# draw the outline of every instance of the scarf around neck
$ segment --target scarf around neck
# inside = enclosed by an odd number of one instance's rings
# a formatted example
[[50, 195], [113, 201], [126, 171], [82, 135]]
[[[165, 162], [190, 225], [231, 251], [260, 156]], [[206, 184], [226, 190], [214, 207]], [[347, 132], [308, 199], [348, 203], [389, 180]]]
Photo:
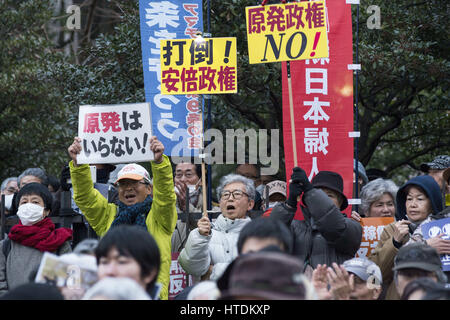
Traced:
[[24, 226], [19, 219], [19, 223], [12, 227], [8, 235], [8, 238], [24, 246], [32, 247], [42, 252], [55, 252], [63, 243], [72, 238], [73, 231], [68, 228], [61, 228], [55, 229], [55, 225], [50, 218], [47, 217], [42, 220], [30, 226]]
[[142, 202], [129, 206], [125, 205], [123, 202], [119, 201], [119, 211], [117, 216], [113, 222], [112, 221], [111, 227], [115, 227], [123, 224], [134, 225], [138, 225], [143, 227], [147, 229], [146, 222], [146, 218], [151, 208], [152, 202], [152, 198], [149, 194], [146, 199]]

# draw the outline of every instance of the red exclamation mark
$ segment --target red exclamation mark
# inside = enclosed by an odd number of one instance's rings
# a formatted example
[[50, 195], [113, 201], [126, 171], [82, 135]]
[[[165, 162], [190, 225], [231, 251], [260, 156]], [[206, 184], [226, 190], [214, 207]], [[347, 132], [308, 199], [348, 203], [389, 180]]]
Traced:
[[228, 63], [229, 61], [228, 57], [229, 57], [231, 46], [232, 42], [230, 41], [226, 41], [225, 56], [224, 61], [223, 59], [224, 63]]
[[315, 56], [315, 54], [314, 50], [316, 50], [320, 36], [321, 32], [317, 32], [315, 36], [313, 47], [313, 52], [311, 52], [310, 56], [313, 57]]

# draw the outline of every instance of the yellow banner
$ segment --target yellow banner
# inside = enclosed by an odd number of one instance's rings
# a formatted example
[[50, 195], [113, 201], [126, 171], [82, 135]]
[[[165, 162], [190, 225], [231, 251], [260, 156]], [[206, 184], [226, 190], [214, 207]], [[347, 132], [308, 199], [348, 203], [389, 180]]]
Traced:
[[285, 61], [324, 58], [328, 57], [327, 24], [327, 16], [324, 1], [312, 1], [308, 2], [293, 2], [282, 4], [250, 7], [246, 7], [246, 17], [249, 60], [250, 64]]
[[170, 95], [185, 94], [212, 94], [237, 93], [237, 53], [236, 38], [204, 38], [200, 37], [196, 39], [160, 40], [161, 54], [160, 58], [161, 64], [161, 93]]

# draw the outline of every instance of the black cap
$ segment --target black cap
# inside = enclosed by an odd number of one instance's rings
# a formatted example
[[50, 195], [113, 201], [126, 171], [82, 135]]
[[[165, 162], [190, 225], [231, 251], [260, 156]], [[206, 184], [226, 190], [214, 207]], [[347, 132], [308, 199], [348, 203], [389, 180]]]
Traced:
[[425, 244], [419, 243], [414, 243], [401, 247], [396, 256], [394, 262], [394, 266], [393, 271], [398, 270], [410, 268], [419, 269], [431, 272], [442, 271], [442, 264], [439, 255], [436, 250], [432, 247]]
[[426, 173], [428, 173], [430, 169], [441, 170], [442, 170], [446, 169], [450, 167], [450, 156], [446, 155], [439, 155], [434, 158], [431, 162], [426, 163], [422, 163], [420, 166], [420, 170]]

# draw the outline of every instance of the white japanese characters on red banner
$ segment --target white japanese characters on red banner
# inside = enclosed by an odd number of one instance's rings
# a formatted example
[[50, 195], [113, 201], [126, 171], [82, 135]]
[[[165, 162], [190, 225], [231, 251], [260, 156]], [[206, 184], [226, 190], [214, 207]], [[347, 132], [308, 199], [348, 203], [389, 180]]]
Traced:
[[[349, 200], [352, 196], [353, 186], [352, 182], [354, 150], [353, 139], [349, 138], [349, 132], [353, 131], [354, 124], [353, 93], [353, 73], [347, 66], [353, 62], [352, 45], [352, 26], [351, 7], [344, 0], [325, 1], [327, 21], [328, 58], [317, 58], [318, 56], [308, 60], [290, 61], [289, 68], [286, 62], [282, 62], [283, 94], [283, 129], [286, 176], [291, 176], [293, 167], [298, 166], [305, 170], [310, 180], [321, 171], [331, 171], [339, 173], [344, 181], [343, 192]], [[303, 215], [299, 208], [293, 218], [303, 220]], [[343, 210], [347, 216], [351, 216], [351, 205]]]
[[77, 156], [77, 162], [81, 164], [108, 163], [117, 163], [140, 162], [153, 160], [154, 156], [149, 147], [149, 140], [152, 135], [151, 119], [150, 114], [150, 107], [149, 103], [140, 103], [136, 104], [106, 105], [90, 105], [80, 106], [79, 111], [79, 118], [78, 135], [81, 139], [82, 152]]
[[184, 270], [178, 262], [178, 258], [179, 254], [177, 251], [176, 253], [172, 253], [172, 258], [170, 270], [170, 275], [169, 296], [169, 300], [171, 300], [188, 286], [192, 285], [192, 276], [186, 274]]

